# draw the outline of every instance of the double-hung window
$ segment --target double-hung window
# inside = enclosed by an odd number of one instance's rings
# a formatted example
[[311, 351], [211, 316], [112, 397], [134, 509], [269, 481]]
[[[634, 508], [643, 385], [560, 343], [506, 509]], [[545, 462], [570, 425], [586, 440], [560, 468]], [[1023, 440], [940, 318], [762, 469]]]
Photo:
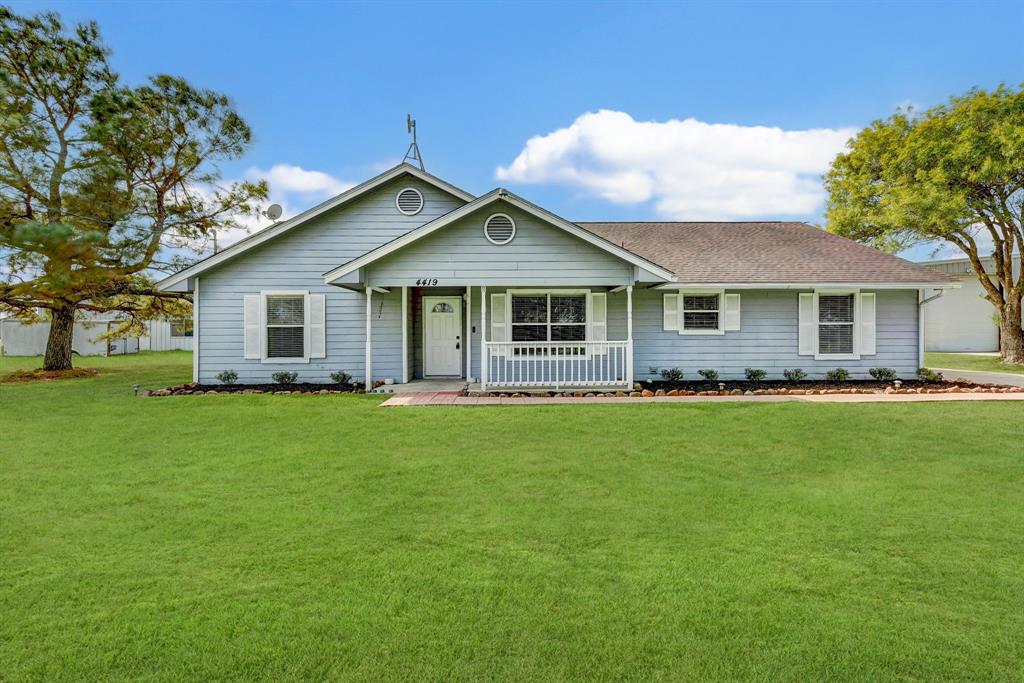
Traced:
[[850, 355], [854, 354], [855, 342], [855, 294], [819, 294], [818, 299], [818, 315], [817, 324], [818, 346], [818, 354], [825, 356]]
[[305, 295], [266, 295], [266, 358], [303, 358], [305, 354]]
[[716, 332], [721, 329], [720, 322], [720, 294], [683, 294], [682, 299], [682, 323], [681, 328], [683, 332], [700, 333], [705, 332]]
[[[511, 294], [511, 342], [581, 342], [586, 341], [587, 298], [585, 293], [575, 294], [549, 293]], [[557, 350], [558, 354], [569, 354], [582, 353], [583, 349], [575, 349], [570, 347]], [[529, 351], [528, 355], [538, 355]]]

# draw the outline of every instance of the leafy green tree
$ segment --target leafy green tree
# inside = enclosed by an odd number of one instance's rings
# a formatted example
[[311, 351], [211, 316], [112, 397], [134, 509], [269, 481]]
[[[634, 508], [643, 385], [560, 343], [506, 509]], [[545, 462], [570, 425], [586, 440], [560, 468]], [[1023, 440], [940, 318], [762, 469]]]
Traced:
[[[999, 318], [1002, 361], [1024, 364], [1024, 333], [1021, 328], [1024, 273], [1013, 276], [1013, 258], [1024, 251], [1024, 90], [1001, 86], [991, 91], [977, 89], [920, 114], [903, 110], [862, 130], [849, 144], [847, 153], [838, 155], [825, 179], [829, 196], [827, 218], [829, 231], [891, 251], [938, 239], [953, 244], [966, 254]], [[991, 255], [993, 267], [986, 268], [983, 260]]]
[[224, 95], [194, 87], [180, 78], [158, 74], [136, 88], [121, 85], [107, 63], [108, 51], [94, 22], [67, 29], [53, 12], [26, 18], [0, 6], [0, 307], [30, 320], [42, 309], [52, 322], [43, 366], [53, 371], [72, 367], [72, 329], [78, 312], [121, 312], [125, 320], [119, 332], [155, 316], [179, 315], [190, 307], [187, 294], [155, 291], [151, 275], [156, 271], [177, 269], [212, 230], [237, 226], [238, 217], [256, 211], [256, 202], [267, 198], [267, 184], [239, 182], [218, 189], [218, 162], [240, 157], [251, 141], [251, 131]]

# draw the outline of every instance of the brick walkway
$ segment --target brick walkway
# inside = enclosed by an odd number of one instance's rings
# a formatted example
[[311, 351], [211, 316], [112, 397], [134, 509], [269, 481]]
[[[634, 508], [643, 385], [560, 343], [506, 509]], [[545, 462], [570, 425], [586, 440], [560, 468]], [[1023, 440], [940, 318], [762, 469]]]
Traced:
[[763, 396], [682, 396], [626, 397], [531, 397], [511, 398], [489, 397], [464, 397], [455, 392], [425, 392], [396, 395], [380, 405], [387, 407], [429, 406], [528, 405], [573, 404], [662, 403], [764, 402], [851, 403], [899, 402], [974, 401], [1024, 401], [1024, 393], [962, 393], [940, 394], [846, 394]]

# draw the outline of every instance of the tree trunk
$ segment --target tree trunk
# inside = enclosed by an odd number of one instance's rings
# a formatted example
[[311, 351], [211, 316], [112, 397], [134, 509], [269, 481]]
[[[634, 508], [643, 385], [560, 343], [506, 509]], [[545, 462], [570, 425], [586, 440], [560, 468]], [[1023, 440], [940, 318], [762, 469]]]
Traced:
[[44, 370], [68, 370], [72, 368], [72, 345], [75, 316], [75, 308], [71, 306], [63, 306], [52, 310], [51, 323], [44, 360]]
[[1022, 330], [1022, 302], [1020, 296], [1008, 296], [1000, 317], [1000, 344], [1001, 358], [1004, 363], [1024, 363], [1024, 330]]

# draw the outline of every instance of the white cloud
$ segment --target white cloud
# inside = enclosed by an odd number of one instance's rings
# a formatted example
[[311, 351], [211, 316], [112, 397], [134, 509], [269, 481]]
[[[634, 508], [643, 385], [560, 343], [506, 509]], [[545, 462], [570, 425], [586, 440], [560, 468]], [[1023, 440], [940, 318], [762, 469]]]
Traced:
[[652, 204], [656, 212], [664, 218], [698, 220], [812, 216], [821, 210], [825, 197], [820, 177], [856, 130], [852, 128], [787, 131], [776, 127], [708, 123], [694, 119], [642, 122], [623, 112], [605, 110], [580, 116], [569, 127], [531, 138], [511, 164], [495, 170], [498, 180], [519, 183], [554, 183], [572, 186], [616, 204]]
[[327, 197], [339, 194], [355, 184], [340, 180], [325, 172], [303, 169], [302, 167], [286, 164], [276, 164], [268, 170], [253, 167], [248, 170], [245, 175], [248, 180], [264, 179], [269, 182], [272, 192], [279, 193], [296, 193], [304, 195], [319, 195]]

